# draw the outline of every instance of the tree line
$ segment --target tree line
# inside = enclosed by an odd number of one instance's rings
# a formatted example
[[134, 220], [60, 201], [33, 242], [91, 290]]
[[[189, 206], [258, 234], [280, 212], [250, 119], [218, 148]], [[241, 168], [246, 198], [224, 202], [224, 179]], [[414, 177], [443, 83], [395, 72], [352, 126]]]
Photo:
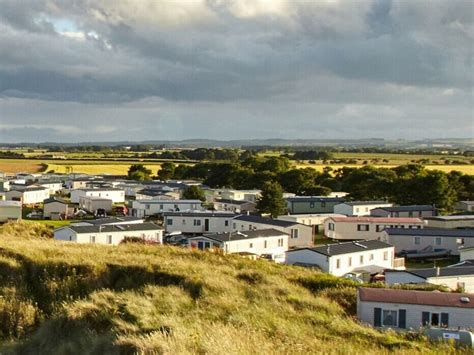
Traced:
[[11, 151], [0, 151], [0, 158], [5, 159], [20, 159], [25, 158], [25, 155], [22, 153], [15, 152]]
[[212, 188], [261, 189], [268, 183], [281, 186], [284, 191], [301, 195], [327, 195], [333, 191], [344, 191], [349, 193], [349, 198], [355, 200], [386, 200], [400, 205], [415, 204], [432, 204], [441, 209], [451, 210], [455, 202], [459, 200], [474, 200], [474, 176], [455, 171], [447, 173], [437, 170], [428, 170], [424, 166], [416, 164], [408, 164], [392, 168], [376, 167], [369, 165], [359, 168], [345, 167], [334, 170], [330, 167], [326, 167], [320, 172], [312, 168], [297, 169], [291, 167], [289, 159], [285, 157], [261, 157], [252, 155], [243, 160], [223, 163], [211, 162], [198, 163], [192, 166], [182, 164], [164, 163], [157, 175], [161, 180], [176, 179], [197, 179]]

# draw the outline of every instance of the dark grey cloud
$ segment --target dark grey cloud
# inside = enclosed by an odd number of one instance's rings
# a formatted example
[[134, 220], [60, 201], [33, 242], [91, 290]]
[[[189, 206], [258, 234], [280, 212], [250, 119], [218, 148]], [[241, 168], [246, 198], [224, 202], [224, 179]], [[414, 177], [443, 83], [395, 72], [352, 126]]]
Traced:
[[[87, 137], [117, 139], [151, 139], [150, 135], [173, 135], [177, 138], [201, 137], [226, 138], [275, 136], [310, 137], [315, 135], [352, 136], [424, 135], [439, 136], [449, 132], [454, 135], [473, 136], [472, 69], [474, 30], [472, 1], [405, 1], [389, 0], [353, 2], [311, 2], [286, 0], [262, 1], [233, 1], [203, 0], [161, 3], [154, 1], [30, 0], [0, 0], [0, 137], [66, 140], [73, 131], [76, 142]], [[106, 129], [115, 119], [128, 130]], [[82, 131], [76, 120], [88, 122], [91, 130]], [[428, 120], [436, 122], [429, 131], [421, 126]], [[384, 124], [399, 124], [389, 132], [383, 129]], [[372, 132], [358, 125], [371, 127]], [[455, 124], [442, 124], [449, 120]]]

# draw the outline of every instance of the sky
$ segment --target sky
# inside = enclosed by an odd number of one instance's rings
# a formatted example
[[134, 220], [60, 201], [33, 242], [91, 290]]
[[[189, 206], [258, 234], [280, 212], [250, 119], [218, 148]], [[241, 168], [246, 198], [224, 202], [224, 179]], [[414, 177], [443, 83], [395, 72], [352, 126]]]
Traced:
[[359, 138], [411, 139], [430, 138], [474, 138], [473, 64], [474, 32], [474, 2], [470, 0], [366, 0], [227, 0], [0, 0], [0, 142], [81, 142], [104, 141], [177, 140], [194, 138], [223, 139], [286, 138], [290, 139]]

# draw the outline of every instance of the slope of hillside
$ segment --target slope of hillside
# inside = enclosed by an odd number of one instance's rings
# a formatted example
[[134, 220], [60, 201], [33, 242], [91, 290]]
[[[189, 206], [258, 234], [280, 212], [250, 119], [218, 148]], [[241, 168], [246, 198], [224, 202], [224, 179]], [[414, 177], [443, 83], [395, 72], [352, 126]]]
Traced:
[[211, 354], [284, 353], [364, 353], [380, 354], [392, 352], [403, 353], [456, 353], [451, 345], [428, 343], [425, 338], [417, 334], [401, 335], [391, 332], [382, 333], [360, 324], [354, 319], [355, 287], [347, 280], [342, 281], [311, 270], [278, 265], [263, 261], [252, 261], [233, 256], [225, 256], [167, 247], [123, 245], [117, 247], [66, 244], [28, 236], [19, 227], [13, 228], [6, 225], [0, 238], [0, 344], [0, 353], [96, 354], [121, 353], [207, 353]]

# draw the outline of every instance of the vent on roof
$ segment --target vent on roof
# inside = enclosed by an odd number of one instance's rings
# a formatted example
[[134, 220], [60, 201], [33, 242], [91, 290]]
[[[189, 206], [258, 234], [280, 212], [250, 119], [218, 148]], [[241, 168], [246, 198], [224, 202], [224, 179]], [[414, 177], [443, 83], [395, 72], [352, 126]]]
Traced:
[[470, 298], [465, 296], [461, 296], [463, 297], [460, 297], [460, 302], [463, 303], [468, 303], [470, 302]]
[[354, 241], [353, 244], [365, 249], [367, 248], [367, 246], [359, 243], [356, 241]]

